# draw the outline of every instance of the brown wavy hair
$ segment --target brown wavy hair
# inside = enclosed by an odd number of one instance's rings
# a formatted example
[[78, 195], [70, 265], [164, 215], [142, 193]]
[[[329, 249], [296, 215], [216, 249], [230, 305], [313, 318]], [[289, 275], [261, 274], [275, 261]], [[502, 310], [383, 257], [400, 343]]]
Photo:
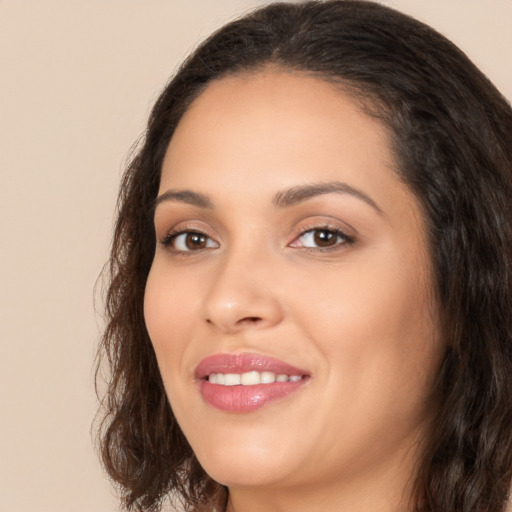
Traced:
[[189, 57], [163, 91], [152, 110], [145, 133], [122, 179], [110, 260], [106, 268], [106, 327], [99, 350], [98, 365], [108, 362], [110, 375], [102, 402], [104, 415], [99, 432], [99, 445], [104, 466], [120, 490], [125, 509], [158, 512], [170, 495], [188, 511], [224, 503], [228, 492], [204, 473], [175, 419], [167, 399], [143, 315], [144, 290], [155, 247], [152, 206], [158, 191], [163, 156], [175, 129], [186, 109], [211, 81], [231, 74], [255, 71], [267, 65], [304, 72], [339, 85], [356, 99], [367, 113], [380, 119], [391, 130], [399, 175], [421, 202], [429, 234], [429, 241], [446, 349], [433, 394], [436, 406], [423, 457], [419, 462], [412, 510], [428, 512], [504, 512], [512, 471], [512, 109], [499, 92], [457, 47], [431, 28], [395, 10], [367, 1], [333, 0], [272, 4], [231, 23], [217, 31]]

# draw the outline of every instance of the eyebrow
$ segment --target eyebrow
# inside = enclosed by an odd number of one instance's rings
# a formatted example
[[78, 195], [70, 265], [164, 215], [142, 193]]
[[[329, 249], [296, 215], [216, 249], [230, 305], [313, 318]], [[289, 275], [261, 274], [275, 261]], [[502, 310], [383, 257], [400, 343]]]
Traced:
[[[333, 181], [333, 182], [310, 184], [296, 186], [276, 193], [272, 202], [276, 207], [283, 208], [299, 204], [317, 196], [331, 193], [348, 194], [363, 201], [376, 210], [379, 214], [383, 214], [382, 210], [373, 199], [363, 192], [343, 182]], [[213, 209], [214, 206], [210, 198], [206, 195], [189, 190], [178, 190], [170, 189], [165, 192], [156, 198], [153, 207], [153, 212], [161, 202], [174, 201], [191, 205], [204, 209]]]
[[372, 207], [381, 215], [384, 214], [382, 210], [373, 199], [363, 192], [343, 182], [333, 181], [334, 182], [300, 185], [283, 191], [276, 194], [273, 200], [274, 205], [278, 207], [287, 207], [298, 204], [317, 196], [331, 193], [348, 194], [363, 201]]
[[170, 201], [174, 201], [183, 203], [205, 209], [213, 209], [213, 204], [209, 197], [203, 194], [191, 191], [192, 190], [173, 190], [171, 189], [157, 197], [153, 206], [153, 212], [157, 207], [157, 206], [163, 202]]

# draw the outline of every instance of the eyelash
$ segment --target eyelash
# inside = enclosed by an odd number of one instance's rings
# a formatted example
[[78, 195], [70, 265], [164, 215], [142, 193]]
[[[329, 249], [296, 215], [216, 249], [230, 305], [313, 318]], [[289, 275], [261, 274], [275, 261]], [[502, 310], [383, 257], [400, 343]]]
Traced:
[[[328, 252], [337, 250], [346, 245], [350, 246], [354, 244], [356, 240], [352, 237], [348, 235], [338, 228], [327, 225], [322, 225], [304, 229], [297, 235], [289, 245], [291, 247], [301, 248], [309, 252]], [[172, 231], [165, 236], [161, 243], [163, 247], [168, 248], [177, 255], [187, 255], [194, 252], [211, 249], [217, 247], [206, 247], [195, 250], [182, 250], [171, 247], [172, 245], [181, 235], [197, 235], [205, 238], [210, 241], [213, 239], [203, 232], [195, 229], [183, 229], [178, 231]], [[306, 235], [324, 231], [330, 234], [336, 236], [336, 240], [341, 239], [341, 241], [337, 241], [334, 245], [321, 247], [305, 247], [293, 244]], [[218, 245], [215, 241], [214, 243]]]
[[[328, 225], [317, 226], [319, 225], [304, 229], [294, 238], [294, 239], [290, 245], [292, 247], [298, 247], [309, 252], [327, 252], [339, 250], [344, 246], [349, 246], [354, 245], [355, 241], [356, 241], [354, 237], [348, 235], [337, 227]], [[326, 246], [322, 247], [317, 245], [316, 247], [304, 247], [291, 245], [306, 235], [311, 234], [314, 236], [314, 232], [323, 232], [336, 237], [336, 243], [331, 246]], [[338, 239], [342, 239], [339, 242]]]
[[[196, 235], [202, 237], [204, 237], [208, 240], [214, 240], [203, 232], [198, 230], [192, 229], [182, 229], [178, 231], [172, 231], [166, 235], [164, 239], [161, 242], [162, 246], [170, 249], [177, 254], [185, 254], [195, 252], [194, 250], [181, 250], [173, 248], [172, 245], [180, 236], [185, 235]], [[207, 247], [208, 249], [211, 247]]]

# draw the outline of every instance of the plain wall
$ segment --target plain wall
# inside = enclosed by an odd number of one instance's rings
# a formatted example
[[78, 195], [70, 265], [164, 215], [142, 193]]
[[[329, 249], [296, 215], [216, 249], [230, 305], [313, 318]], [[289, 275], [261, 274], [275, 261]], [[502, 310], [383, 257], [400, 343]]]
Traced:
[[[108, 512], [118, 508], [95, 455], [89, 429], [96, 410], [92, 368], [101, 320], [93, 309], [93, 287], [107, 254], [118, 181], [128, 150], [142, 131], [151, 105], [179, 61], [209, 32], [237, 14], [265, 2], [244, 0], [0, 0], [0, 231], [1, 235], [0, 340], [0, 512]], [[512, 96], [512, 0], [397, 0], [386, 2], [427, 22], [455, 41], [511, 100]]]

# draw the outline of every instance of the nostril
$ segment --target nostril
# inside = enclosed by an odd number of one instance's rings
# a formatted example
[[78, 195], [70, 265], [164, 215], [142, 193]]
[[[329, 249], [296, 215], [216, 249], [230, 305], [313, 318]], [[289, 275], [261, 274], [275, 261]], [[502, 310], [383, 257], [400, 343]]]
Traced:
[[240, 319], [238, 323], [257, 323], [261, 321], [262, 319], [259, 317], [255, 317], [255, 316], [253, 317], [247, 317]]
[[[250, 317], [243, 317], [235, 323], [240, 324], [245, 324], [243, 323], [252, 324], [257, 323], [262, 321], [261, 317], [252, 316]], [[207, 318], [205, 322], [211, 325], [214, 325], [214, 323], [211, 319]]]

